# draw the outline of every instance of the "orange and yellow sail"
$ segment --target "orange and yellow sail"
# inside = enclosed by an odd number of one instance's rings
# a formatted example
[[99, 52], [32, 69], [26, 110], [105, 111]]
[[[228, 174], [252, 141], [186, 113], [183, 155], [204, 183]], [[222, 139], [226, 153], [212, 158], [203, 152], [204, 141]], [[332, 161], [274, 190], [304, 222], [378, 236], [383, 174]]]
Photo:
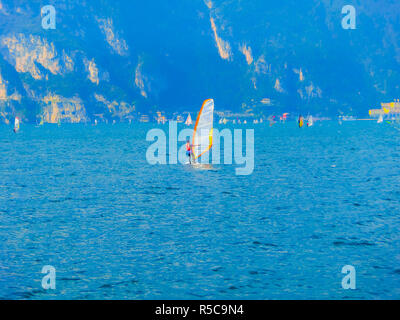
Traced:
[[213, 123], [214, 99], [208, 99], [204, 101], [196, 120], [194, 130], [192, 143], [193, 147], [193, 154], [195, 160], [211, 149], [212, 145], [213, 131]]

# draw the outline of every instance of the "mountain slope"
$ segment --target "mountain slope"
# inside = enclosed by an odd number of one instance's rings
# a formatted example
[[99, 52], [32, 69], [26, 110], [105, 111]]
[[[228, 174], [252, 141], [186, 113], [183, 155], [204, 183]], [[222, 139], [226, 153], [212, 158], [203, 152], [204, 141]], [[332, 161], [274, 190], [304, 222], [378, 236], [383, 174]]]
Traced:
[[7, 121], [17, 114], [27, 121], [36, 121], [39, 116], [48, 122], [63, 121], [78, 122], [100, 117], [122, 121], [146, 113], [164, 110], [168, 113], [187, 110], [194, 112], [205, 98], [214, 97], [217, 110], [251, 111], [257, 114], [279, 113], [284, 111], [330, 115], [340, 112], [366, 115], [368, 109], [381, 101], [388, 101], [399, 97], [400, 29], [399, 21], [400, 5], [395, 1], [380, 1], [366, 0], [352, 2], [357, 11], [357, 29], [345, 31], [341, 26], [343, 2], [338, 0], [289, 1], [178, 1], [128, 2], [59, 0], [51, 2], [56, 9], [56, 30], [43, 30], [41, 23], [41, 8], [49, 3], [42, 1], [0, 0], [0, 121]]

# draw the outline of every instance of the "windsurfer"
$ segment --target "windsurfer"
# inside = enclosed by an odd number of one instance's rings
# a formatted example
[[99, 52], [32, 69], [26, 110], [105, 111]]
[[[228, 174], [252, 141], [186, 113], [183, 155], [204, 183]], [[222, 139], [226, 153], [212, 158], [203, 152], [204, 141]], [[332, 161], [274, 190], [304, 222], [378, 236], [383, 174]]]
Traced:
[[192, 145], [190, 143], [189, 139], [187, 139], [186, 144], [186, 154], [189, 158], [189, 163], [191, 164], [192, 147]]
[[192, 164], [192, 156], [193, 158], [193, 163], [196, 163], [193, 152], [193, 147], [198, 146], [200, 145], [195, 145], [191, 144], [189, 138], [186, 140], [186, 154], [189, 158], [189, 163]]

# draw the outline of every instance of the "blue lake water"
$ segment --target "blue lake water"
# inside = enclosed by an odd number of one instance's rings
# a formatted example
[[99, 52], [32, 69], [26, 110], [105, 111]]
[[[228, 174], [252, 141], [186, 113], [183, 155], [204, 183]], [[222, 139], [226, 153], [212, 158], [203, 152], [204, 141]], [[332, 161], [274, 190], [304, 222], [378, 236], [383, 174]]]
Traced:
[[[0, 298], [13, 299], [386, 299], [398, 299], [400, 294], [400, 132], [391, 125], [365, 121], [338, 123], [327, 121], [308, 128], [298, 129], [295, 122], [269, 127], [265, 124], [255, 126], [255, 167], [252, 175], [236, 176], [235, 165], [215, 165], [212, 170], [199, 170], [183, 165], [148, 165], [145, 155], [150, 143], [144, 139], [152, 124], [86, 126], [82, 125], [45, 126], [38, 128], [23, 123], [18, 134], [13, 133], [10, 126], [0, 125]], [[43, 265], [53, 265], [56, 269], [56, 290], [43, 290], [41, 284]], [[346, 264], [356, 268], [356, 290], [343, 290], [341, 283], [344, 276], [341, 271]]]

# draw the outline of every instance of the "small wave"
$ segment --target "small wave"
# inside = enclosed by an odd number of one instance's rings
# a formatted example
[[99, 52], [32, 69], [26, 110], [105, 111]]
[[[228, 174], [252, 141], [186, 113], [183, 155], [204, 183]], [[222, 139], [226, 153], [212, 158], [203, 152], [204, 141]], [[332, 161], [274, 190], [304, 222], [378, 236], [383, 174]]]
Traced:
[[286, 210], [290, 208], [289, 206], [277, 206], [274, 208], [278, 211]]
[[180, 190], [180, 188], [174, 187], [167, 187], [164, 189], [169, 190]]
[[335, 241], [332, 243], [336, 246], [373, 246], [376, 244], [366, 241], [355, 242], [347, 241]]
[[37, 289], [33, 289], [35, 290], [24, 292], [17, 292], [13, 294], [13, 296], [20, 297], [20, 299], [31, 299], [35, 296], [39, 294], [45, 293], [45, 290], [43, 289], [41, 290]]
[[64, 278], [60, 278], [59, 280], [66, 281], [78, 281], [82, 279], [80, 278], [72, 278], [62, 277]]
[[61, 202], [73, 200], [73, 198], [69, 197], [65, 197], [67, 198], [50, 199], [48, 201], [52, 203], [59, 203]]
[[277, 247], [278, 246], [272, 243], [264, 243], [257, 241], [253, 241], [253, 244], [259, 246], [273, 247]]
[[158, 192], [145, 190], [143, 193], [143, 194], [150, 195], [164, 195], [167, 193], [163, 192]]
[[215, 272], [217, 272], [223, 269], [223, 267], [222, 266], [218, 266], [211, 269], [211, 270]]
[[112, 288], [118, 286], [124, 285], [135, 284], [139, 282], [135, 279], [131, 279], [129, 280], [123, 281], [112, 283], [104, 284], [99, 287], [102, 288]]

